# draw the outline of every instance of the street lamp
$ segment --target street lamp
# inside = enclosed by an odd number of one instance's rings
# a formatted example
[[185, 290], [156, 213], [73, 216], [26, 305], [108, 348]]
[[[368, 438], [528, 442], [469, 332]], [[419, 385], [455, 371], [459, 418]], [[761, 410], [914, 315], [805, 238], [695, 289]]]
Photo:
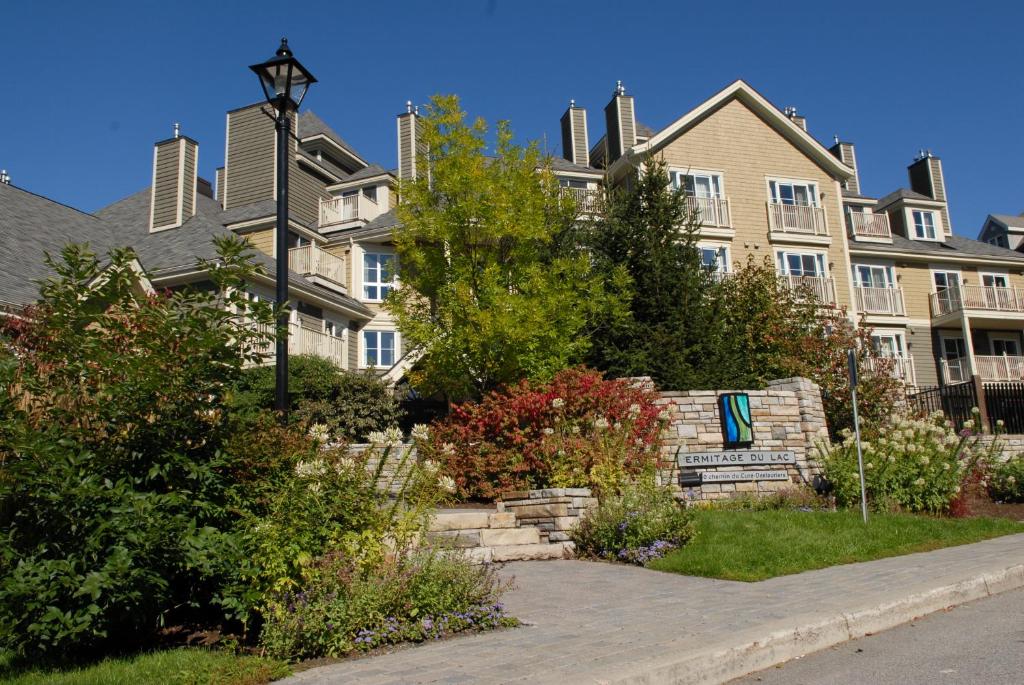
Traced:
[[288, 311], [285, 307], [288, 297], [288, 140], [290, 130], [290, 111], [297, 111], [310, 85], [316, 81], [312, 74], [295, 59], [286, 38], [282, 38], [280, 46], [273, 57], [264, 62], [249, 67], [258, 76], [267, 101], [276, 111], [275, 126], [277, 139], [276, 256], [276, 299], [279, 309], [277, 324], [275, 359], [276, 368], [275, 399], [275, 410], [280, 413], [282, 421], [287, 421], [288, 403]]

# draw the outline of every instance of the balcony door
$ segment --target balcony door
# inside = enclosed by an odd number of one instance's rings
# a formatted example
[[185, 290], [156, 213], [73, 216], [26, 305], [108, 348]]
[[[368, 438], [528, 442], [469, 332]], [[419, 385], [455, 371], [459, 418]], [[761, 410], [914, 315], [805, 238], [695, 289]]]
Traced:
[[933, 274], [933, 280], [942, 313], [953, 311], [960, 308], [961, 304], [961, 291], [960, 287], [961, 283], [960, 273], [953, 271], [935, 271]]
[[1020, 347], [1016, 338], [1004, 337], [996, 337], [992, 336], [991, 341], [992, 351], [995, 356], [1011, 356], [1015, 357], [1020, 355]]
[[892, 267], [885, 266], [863, 265], [858, 265], [854, 268], [856, 285], [865, 288], [893, 288], [893, 282]]
[[871, 336], [872, 345], [877, 356], [887, 358], [902, 358], [905, 356], [904, 351], [904, 343], [902, 334], [892, 333], [879, 333]]
[[826, 277], [824, 255], [820, 253], [811, 253], [780, 251], [778, 255], [778, 266], [781, 273], [792, 277], [805, 277], [822, 278]]
[[985, 304], [988, 309], [1015, 309], [1013, 299], [1014, 294], [1009, 288], [1008, 278], [1006, 274], [984, 273], [980, 275], [984, 292]]
[[776, 204], [817, 207], [817, 184], [786, 181], [777, 181], [773, 180], [769, 182], [772, 203]]

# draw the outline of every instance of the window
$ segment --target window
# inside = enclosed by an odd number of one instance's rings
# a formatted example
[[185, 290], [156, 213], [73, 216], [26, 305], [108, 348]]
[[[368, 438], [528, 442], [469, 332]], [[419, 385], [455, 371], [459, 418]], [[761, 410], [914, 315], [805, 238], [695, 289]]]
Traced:
[[981, 275], [982, 286], [996, 288], [1008, 288], [1008, 283], [1007, 276], [1004, 274], [999, 274], [985, 273]]
[[672, 172], [672, 184], [674, 188], [683, 190], [684, 194], [690, 197], [707, 198], [724, 198], [722, 177], [718, 174], [699, 172], [686, 173], [680, 172]]
[[999, 356], [1020, 356], [1020, 349], [1017, 337], [997, 337], [990, 334], [992, 349], [993, 354]]
[[340, 337], [340, 333], [339, 329], [337, 325], [334, 321], [328, 320], [324, 320], [324, 331], [328, 336], [335, 337]]
[[945, 271], [937, 271], [933, 273], [934, 284], [937, 292], [948, 290], [958, 290], [960, 285], [960, 276], [959, 272]]
[[825, 276], [824, 256], [819, 253], [780, 252], [778, 254], [778, 267], [781, 273], [794, 276], [817, 277]]
[[371, 186], [363, 188], [363, 196], [375, 203], [377, 202], [377, 186]]
[[854, 276], [855, 284], [860, 287], [883, 288], [890, 288], [894, 286], [893, 270], [891, 266], [857, 265], [854, 268]]
[[772, 203], [777, 204], [818, 207], [818, 201], [817, 184], [810, 183], [770, 180], [769, 186]]
[[299, 247], [305, 246], [310, 244], [310, 240], [289, 230], [287, 238], [287, 245], [289, 249]]
[[587, 189], [588, 187], [588, 182], [584, 180], [568, 178], [559, 178], [558, 181], [560, 187], [566, 188]]
[[963, 338], [959, 337], [943, 337], [943, 356], [948, 361], [958, 360], [967, 356], [966, 349]]
[[365, 253], [363, 260], [364, 264], [363, 275], [363, 298], [370, 301], [383, 301], [394, 287], [395, 273], [395, 256], [391, 254], [373, 253]]
[[727, 273], [729, 269], [728, 248], [724, 246], [703, 246], [699, 248], [703, 266], [709, 271], [715, 273]]
[[395, 364], [396, 335], [395, 331], [363, 331], [364, 347], [364, 366], [371, 367], [391, 367]]
[[928, 240], [935, 240], [936, 236], [934, 218], [934, 213], [930, 211], [914, 210], [912, 212], [915, 235], [917, 239]]
[[904, 357], [904, 346], [903, 335], [898, 333], [879, 333], [871, 336], [871, 342], [875, 352], [878, 356], [888, 358], [900, 358]]

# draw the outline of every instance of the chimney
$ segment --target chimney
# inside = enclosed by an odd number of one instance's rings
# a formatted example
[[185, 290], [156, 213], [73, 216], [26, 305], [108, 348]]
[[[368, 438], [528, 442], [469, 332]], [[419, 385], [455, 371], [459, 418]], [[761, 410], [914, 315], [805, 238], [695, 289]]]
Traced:
[[807, 123], [805, 117], [798, 114], [796, 107], [792, 106], [784, 108], [784, 114], [799, 127], [806, 132], [808, 131]]
[[952, 230], [948, 212], [948, 205], [941, 161], [938, 157], [933, 156], [930, 150], [921, 149], [913, 163], [908, 166], [908, 173], [911, 189], [915, 192], [925, 195], [936, 201], [946, 204], [940, 211], [943, 222], [943, 228], [946, 235], [952, 235]]
[[583, 166], [589, 166], [589, 146], [586, 111], [584, 108], [576, 107], [574, 100], [570, 100], [570, 106], [563, 115], [561, 119], [562, 149], [562, 156], [569, 162]]
[[425, 147], [420, 139], [418, 107], [414, 107], [411, 101], [406, 101], [406, 112], [398, 114], [397, 121], [398, 155], [398, 175], [400, 180], [408, 180], [416, 178], [424, 171]]
[[151, 194], [150, 232], [179, 227], [195, 214], [197, 187], [198, 143], [190, 138], [180, 135], [179, 125], [175, 124], [173, 138], [156, 143], [154, 150], [153, 175]]
[[613, 97], [605, 109], [606, 131], [606, 136], [608, 155], [606, 166], [610, 167], [613, 162], [633, 146], [636, 141], [636, 126], [633, 96], [626, 96], [622, 82], [618, 81]]
[[218, 167], [215, 172], [215, 199], [223, 208], [223, 195], [224, 173], [224, 167]]
[[11, 185], [11, 178], [6, 169], [2, 169], [4, 170], [0, 170], [0, 184], [7, 185]]
[[855, 194], [860, 194], [859, 175], [855, 153], [855, 149], [853, 143], [841, 142], [837, 136], [834, 137], [835, 144], [828, 150], [844, 164], [852, 168], [854, 172], [853, 178], [843, 182], [843, 188]]

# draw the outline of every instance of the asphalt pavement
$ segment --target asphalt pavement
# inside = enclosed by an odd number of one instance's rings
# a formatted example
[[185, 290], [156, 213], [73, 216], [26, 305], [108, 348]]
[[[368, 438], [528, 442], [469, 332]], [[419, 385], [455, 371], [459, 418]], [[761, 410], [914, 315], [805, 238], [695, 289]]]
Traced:
[[1004, 593], [931, 614], [908, 624], [836, 646], [733, 681], [730, 685], [959, 685], [963, 684], [1018, 685], [1024, 682], [1024, 588]]

